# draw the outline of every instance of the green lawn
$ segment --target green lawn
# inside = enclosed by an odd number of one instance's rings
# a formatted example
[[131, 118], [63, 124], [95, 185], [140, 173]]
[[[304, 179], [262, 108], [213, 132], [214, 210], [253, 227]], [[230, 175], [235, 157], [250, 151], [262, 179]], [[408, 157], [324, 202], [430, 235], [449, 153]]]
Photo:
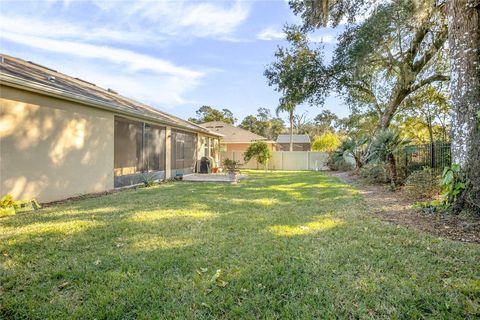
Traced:
[[379, 221], [368, 213], [361, 196], [352, 188], [322, 173], [310, 172], [250, 172], [250, 179], [237, 184], [170, 183], [62, 204], [35, 212], [0, 218], [0, 318], [105, 319], [159, 318], [208, 319], [264, 318], [299, 319], [324, 318], [417, 318], [466, 319], [480, 317], [480, 246], [445, 240]]

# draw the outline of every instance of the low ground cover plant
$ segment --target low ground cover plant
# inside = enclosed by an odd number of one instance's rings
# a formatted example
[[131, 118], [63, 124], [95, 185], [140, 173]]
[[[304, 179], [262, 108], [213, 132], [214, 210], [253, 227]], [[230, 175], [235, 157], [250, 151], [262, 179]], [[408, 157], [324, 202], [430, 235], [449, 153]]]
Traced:
[[438, 177], [435, 173], [431, 168], [426, 167], [421, 170], [413, 171], [408, 177], [405, 182], [404, 188], [406, 192], [411, 198], [416, 199], [430, 199], [434, 197], [439, 194], [440, 190], [440, 182]]
[[358, 175], [366, 182], [372, 184], [384, 184], [389, 183], [390, 179], [389, 169], [387, 164], [383, 162], [377, 163], [369, 163], [365, 165], [358, 171]]

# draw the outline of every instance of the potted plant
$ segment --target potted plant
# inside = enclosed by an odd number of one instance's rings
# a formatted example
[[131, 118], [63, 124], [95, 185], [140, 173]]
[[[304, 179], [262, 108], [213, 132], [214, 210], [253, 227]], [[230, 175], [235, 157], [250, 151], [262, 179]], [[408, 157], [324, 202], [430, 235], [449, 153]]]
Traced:
[[231, 160], [227, 158], [223, 161], [223, 165], [228, 173], [229, 175], [230, 180], [232, 183], [236, 183], [238, 179], [238, 175], [240, 163], [239, 161]]

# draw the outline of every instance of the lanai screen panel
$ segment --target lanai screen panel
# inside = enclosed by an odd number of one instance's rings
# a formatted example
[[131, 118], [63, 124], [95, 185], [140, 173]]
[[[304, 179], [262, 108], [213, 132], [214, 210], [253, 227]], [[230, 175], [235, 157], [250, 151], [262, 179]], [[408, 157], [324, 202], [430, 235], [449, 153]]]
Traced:
[[165, 171], [165, 128], [139, 122], [123, 118], [115, 117], [114, 144], [114, 170], [115, 176], [123, 176], [135, 174], [143, 172], [161, 171]]
[[165, 171], [165, 128], [147, 125], [145, 127], [145, 133], [144, 137], [145, 141], [145, 169], [149, 171]]
[[115, 117], [114, 136], [114, 172], [115, 176], [127, 175], [142, 171], [143, 167], [142, 159], [143, 133], [143, 124], [140, 122], [136, 122], [131, 120]]
[[186, 132], [177, 130], [172, 130], [171, 139], [172, 152], [171, 156], [171, 160], [172, 170], [176, 170], [178, 172], [186, 173], [190, 173], [194, 171], [196, 163], [197, 135], [193, 133]]

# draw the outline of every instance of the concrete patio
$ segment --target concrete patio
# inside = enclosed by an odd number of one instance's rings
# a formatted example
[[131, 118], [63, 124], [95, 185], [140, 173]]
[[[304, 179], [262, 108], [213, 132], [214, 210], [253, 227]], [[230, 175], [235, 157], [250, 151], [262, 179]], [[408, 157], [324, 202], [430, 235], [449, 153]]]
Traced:
[[[195, 173], [191, 174], [185, 175], [183, 177], [183, 181], [194, 182], [224, 182], [229, 183], [233, 182], [230, 179], [228, 174], [224, 173], [206, 174]], [[238, 174], [237, 176], [238, 180], [240, 180], [244, 179], [248, 176], [243, 174]]]

